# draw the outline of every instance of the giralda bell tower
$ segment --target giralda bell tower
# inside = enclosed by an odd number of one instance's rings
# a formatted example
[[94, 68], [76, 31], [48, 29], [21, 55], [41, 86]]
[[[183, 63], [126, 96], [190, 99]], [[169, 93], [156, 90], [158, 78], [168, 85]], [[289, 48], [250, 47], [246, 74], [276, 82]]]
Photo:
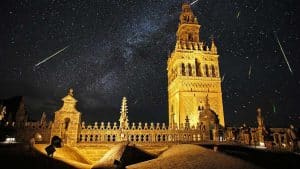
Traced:
[[197, 19], [194, 15], [189, 4], [185, 3], [182, 6], [182, 11], [180, 15], [180, 21], [176, 35], [177, 39], [175, 49], [168, 57], [167, 67], [168, 77], [168, 100], [169, 122], [169, 127], [182, 125], [186, 122], [186, 118], [188, 118], [191, 126], [196, 126], [199, 121], [199, 116], [205, 105], [205, 100], [208, 95], [209, 102], [211, 111], [215, 112], [218, 116], [220, 125], [225, 126], [222, 97], [220, 72], [219, 67], [217, 49], [213, 39], [210, 46], [207, 46], [204, 42], [200, 40], [199, 33], [201, 25], [199, 24]]

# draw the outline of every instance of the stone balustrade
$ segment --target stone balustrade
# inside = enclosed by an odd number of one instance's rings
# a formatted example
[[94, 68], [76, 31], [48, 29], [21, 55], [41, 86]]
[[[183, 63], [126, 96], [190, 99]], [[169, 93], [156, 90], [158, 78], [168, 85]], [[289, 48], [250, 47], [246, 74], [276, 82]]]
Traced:
[[132, 122], [127, 128], [120, 128], [116, 122], [113, 123], [107, 122], [108, 123], [100, 122], [101, 123], [95, 122], [92, 124], [85, 124], [85, 122], [81, 122], [81, 130], [79, 136], [79, 143], [84, 143], [115, 142], [125, 141], [136, 142], [146, 142], [150, 143], [157, 142], [193, 142], [202, 141], [206, 139], [207, 135], [206, 131], [205, 131], [199, 127], [187, 127], [183, 124], [180, 125], [180, 127], [175, 126], [171, 128], [168, 128], [165, 123], [155, 123], [151, 122], [150, 125], [146, 123], [137, 122], [139, 123]]
[[[123, 129], [124, 130], [185, 130], [188, 128], [186, 128], [184, 124], [180, 124], [179, 128], [176, 124], [173, 128], [168, 128], [165, 123], [155, 123], [151, 122], [149, 126], [149, 123], [145, 123], [137, 122], [139, 123], [133, 122], [128, 127]], [[120, 128], [117, 122], [111, 123], [112, 122], [108, 122], [105, 124], [104, 122], [100, 122], [100, 126], [98, 122], [94, 122], [93, 124], [85, 124], [85, 122], [82, 122], [81, 125], [81, 129], [84, 130], [119, 130]], [[188, 129], [193, 130], [198, 130], [199, 128], [200, 127], [190, 126]]]

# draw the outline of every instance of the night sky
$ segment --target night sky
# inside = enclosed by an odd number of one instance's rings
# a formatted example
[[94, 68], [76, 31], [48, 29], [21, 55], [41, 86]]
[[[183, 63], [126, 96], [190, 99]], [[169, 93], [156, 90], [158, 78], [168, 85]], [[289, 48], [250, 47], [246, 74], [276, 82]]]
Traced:
[[[182, 0], [131, 1], [127, 0], [87, 0], [83, 1], [67, 0], [8, 0], [0, 2], [0, 79], [0, 98], [7, 98], [18, 95], [25, 95], [25, 103], [31, 119], [38, 119], [44, 110], [50, 119], [56, 110], [62, 105], [61, 98], [65, 96], [69, 88], [73, 88], [75, 96], [79, 101], [77, 106], [85, 121], [118, 121], [119, 113], [122, 97], [126, 96], [128, 100], [130, 122], [167, 122], [167, 56], [175, 47], [176, 34], [181, 8]], [[200, 0], [191, 6], [201, 25], [200, 39], [209, 42], [210, 37], [214, 36], [218, 48], [221, 74], [223, 79], [222, 84], [225, 119], [228, 126], [238, 126], [245, 122], [246, 124], [256, 126], [256, 108], [261, 106], [266, 125], [278, 127], [286, 127], [290, 124], [300, 125], [300, 113], [299, 109], [300, 91], [299, 65], [300, 59], [300, 27], [299, 0]], [[65, 47], [66, 49], [42, 64], [35, 66], [39, 62]], [[284, 53], [288, 61], [289, 67], [285, 59]]]

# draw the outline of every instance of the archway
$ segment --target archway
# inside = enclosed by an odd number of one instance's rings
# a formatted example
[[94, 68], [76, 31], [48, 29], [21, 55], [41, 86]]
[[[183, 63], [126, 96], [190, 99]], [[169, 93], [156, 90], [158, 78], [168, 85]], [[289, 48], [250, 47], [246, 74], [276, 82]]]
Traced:
[[69, 126], [70, 122], [70, 118], [65, 118], [64, 121], [64, 129], [67, 130]]

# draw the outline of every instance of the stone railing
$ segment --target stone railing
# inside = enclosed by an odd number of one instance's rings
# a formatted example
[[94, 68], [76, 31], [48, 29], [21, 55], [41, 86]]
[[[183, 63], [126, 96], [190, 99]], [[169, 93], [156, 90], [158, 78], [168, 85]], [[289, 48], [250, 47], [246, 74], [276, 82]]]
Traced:
[[158, 123], [150, 123], [150, 125], [147, 123], [142, 124], [141, 122], [137, 123], [133, 123], [127, 128], [120, 129], [116, 122], [112, 123], [108, 122], [106, 124], [103, 122], [100, 123], [96, 122], [91, 125], [87, 125], [83, 121], [81, 125], [81, 130], [79, 136], [79, 142], [83, 143], [92, 142], [96, 143], [99, 142], [118, 142], [122, 141], [141, 142], [151, 143], [154, 142], [192, 142], [206, 140], [210, 140], [208, 131], [200, 130], [200, 128], [190, 127], [185, 126], [182, 124], [178, 127], [168, 128], [163, 122], [162, 124]]
[[26, 122], [24, 126], [24, 128], [28, 128], [37, 129], [39, 128], [44, 129], [51, 128], [52, 124], [51, 122], [47, 123], [33, 122]]
[[[168, 129], [165, 123], [159, 124], [161, 123], [146, 123], [142, 124], [141, 122], [137, 123], [134, 122], [126, 128], [123, 129], [130, 130], [166, 130]], [[85, 122], [82, 122], [81, 125], [81, 129], [94, 130], [119, 130], [120, 128], [117, 122], [112, 123], [108, 122], [105, 124], [104, 122], [98, 123], [99, 122], [94, 122], [94, 124], [90, 125], [86, 125]]]
[[211, 52], [211, 50], [208, 46], [203, 43], [205, 42], [197, 42], [181, 41], [177, 41], [176, 43], [176, 47], [174, 48], [181, 50], [179, 49], [184, 50], [195, 50], [204, 51]]
[[[149, 123], [145, 123], [143, 124], [140, 122], [136, 123], [134, 122], [126, 128], [123, 128], [123, 130], [188, 130], [186, 129], [193, 130], [200, 130], [199, 126], [195, 127], [196, 126], [187, 126], [183, 124], [178, 125], [180, 126], [175, 125], [171, 128], [168, 128], [165, 123], [155, 123], [151, 122], [149, 125]], [[85, 122], [82, 122], [81, 125], [81, 129], [84, 130], [120, 130], [120, 128], [117, 122], [111, 123], [112, 122], [107, 122], [106, 124], [103, 122], [97, 123], [99, 122], [94, 122], [94, 124], [92, 124], [86, 125]]]
[[202, 133], [198, 130], [91, 130], [83, 129], [80, 134], [79, 137], [79, 142], [84, 143], [90, 143], [95, 142], [93, 143], [108, 142], [120, 142], [122, 141], [139, 142], [151, 143], [156, 142], [195, 142], [209, 139], [208, 137], [207, 139], [207, 134]]

